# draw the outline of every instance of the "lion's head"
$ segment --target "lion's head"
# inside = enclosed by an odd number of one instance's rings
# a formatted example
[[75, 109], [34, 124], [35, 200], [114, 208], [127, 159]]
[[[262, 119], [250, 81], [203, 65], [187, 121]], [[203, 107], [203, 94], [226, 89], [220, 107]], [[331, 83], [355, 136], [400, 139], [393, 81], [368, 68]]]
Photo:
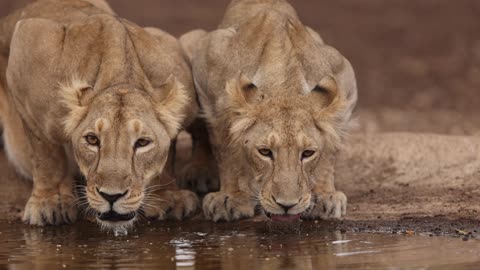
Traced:
[[183, 87], [172, 75], [161, 87], [152, 93], [126, 85], [115, 86], [97, 93], [88, 85], [77, 80], [67, 86], [63, 86], [64, 102], [69, 109], [69, 113], [64, 122], [66, 132], [71, 139], [72, 149], [80, 171], [86, 178], [85, 197], [90, 207], [97, 215], [97, 220], [105, 226], [132, 224], [144, 202], [146, 188], [152, 179], [161, 173], [167, 160], [172, 139], [176, 136], [184, 117], [182, 114], [189, 99]]
[[263, 91], [244, 75], [227, 83], [227, 95], [222, 101], [229, 111], [226, 117], [230, 118], [229, 133], [231, 147], [235, 148], [240, 160], [245, 160], [244, 170], [250, 171], [253, 176], [249, 185], [264, 211], [267, 215], [280, 220], [298, 218], [305, 213], [314, 205], [315, 195], [312, 189], [314, 182], [323, 177], [323, 171], [319, 169], [339, 148], [348, 125], [348, 120], [356, 102], [356, 92], [349, 93], [338, 90], [344, 83], [339, 83], [333, 75], [325, 74], [321, 80], [311, 90], [300, 93], [291, 91], [291, 95], [269, 96], [265, 94], [272, 91]]

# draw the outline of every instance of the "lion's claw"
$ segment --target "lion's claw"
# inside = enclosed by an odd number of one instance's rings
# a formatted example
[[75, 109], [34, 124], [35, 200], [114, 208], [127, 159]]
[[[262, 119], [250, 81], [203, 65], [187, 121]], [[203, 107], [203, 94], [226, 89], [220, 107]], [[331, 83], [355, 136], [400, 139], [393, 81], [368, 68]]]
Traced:
[[23, 221], [28, 224], [37, 226], [54, 225], [67, 224], [72, 223], [76, 220], [77, 214], [77, 209], [74, 203], [75, 200], [73, 195], [63, 195], [55, 194], [47, 197], [43, 197], [32, 195], [26, 205], [23, 217]]
[[316, 194], [315, 205], [308, 211], [302, 216], [302, 218], [309, 219], [314, 219], [318, 218], [325, 219], [339, 219], [346, 214], [347, 198], [343, 192], [334, 192], [332, 193], [328, 193]]
[[248, 195], [239, 192], [235, 193], [216, 192], [214, 193], [210, 193], [206, 195], [203, 201], [203, 207], [204, 213], [206, 218], [215, 221], [213, 222], [224, 221], [231, 221], [253, 217], [255, 213], [255, 206], [254, 201], [250, 199]]
[[158, 194], [161, 201], [152, 205], [148, 205], [145, 209], [145, 214], [148, 218], [153, 219], [166, 220], [164, 219], [173, 218], [179, 220], [189, 217], [195, 213], [198, 208], [200, 203], [198, 198], [196, 194], [190, 191], [186, 190], [181, 190], [177, 191], [164, 191]]

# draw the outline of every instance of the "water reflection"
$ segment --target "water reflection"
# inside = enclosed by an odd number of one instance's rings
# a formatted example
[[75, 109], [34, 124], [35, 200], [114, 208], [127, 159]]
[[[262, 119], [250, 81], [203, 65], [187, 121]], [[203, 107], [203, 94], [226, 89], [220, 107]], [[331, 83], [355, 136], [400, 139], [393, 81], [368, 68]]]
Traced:
[[324, 230], [321, 223], [289, 229], [275, 230], [263, 223], [221, 224], [215, 225], [208, 222], [189, 222], [185, 223], [160, 223], [141, 227], [126, 237], [119, 238], [100, 232], [95, 224], [82, 223], [72, 226], [39, 229], [17, 224], [0, 223], [0, 268], [15, 269], [64, 269], [75, 268], [124, 269], [146, 268], [159, 269], [232, 269], [244, 270], [263, 269], [352, 269], [356, 268], [383, 269], [436, 268], [477, 269], [480, 264], [480, 241], [473, 239], [466, 241], [456, 238], [408, 236], [377, 234], [362, 234], [331, 232]]
[[175, 258], [177, 268], [186, 269], [195, 269], [195, 254], [196, 254], [192, 247], [192, 241], [182, 238], [178, 238], [171, 240], [170, 243], [175, 246], [175, 255], [174, 260]]

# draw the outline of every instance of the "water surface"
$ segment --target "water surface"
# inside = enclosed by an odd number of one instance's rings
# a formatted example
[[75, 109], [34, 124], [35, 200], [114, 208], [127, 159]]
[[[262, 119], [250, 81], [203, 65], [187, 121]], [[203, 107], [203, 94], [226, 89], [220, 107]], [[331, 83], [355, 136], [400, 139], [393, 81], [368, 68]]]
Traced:
[[480, 269], [480, 240], [472, 239], [465, 241], [460, 238], [371, 233], [360, 233], [329, 231], [320, 223], [307, 223], [289, 228], [278, 228], [261, 223], [246, 222], [238, 224], [214, 224], [203, 221], [157, 223], [141, 226], [125, 237], [117, 237], [100, 231], [95, 224], [84, 222], [71, 226], [35, 228], [17, 223], [0, 223], [0, 269], [81, 269], [86, 268], [111, 269], [130, 269], [141, 268], [164, 269], [323, 269], [329, 268], [344, 269]]

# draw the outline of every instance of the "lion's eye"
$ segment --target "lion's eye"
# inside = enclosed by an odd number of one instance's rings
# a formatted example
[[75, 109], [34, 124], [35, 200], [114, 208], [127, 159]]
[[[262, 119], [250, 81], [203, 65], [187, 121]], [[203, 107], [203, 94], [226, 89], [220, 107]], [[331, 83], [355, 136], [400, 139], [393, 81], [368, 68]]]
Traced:
[[88, 144], [92, 146], [99, 146], [100, 144], [100, 140], [96, 136], [92, 134], [87, 134], [89, 135], [85, 136], [85, 139]]
[[261, 155], [272, 158], [273, 160], [273, 154], [271, 150], [267, 148], [263, 148], [258, 150]]
[[135, 148], [140, 148], [148, 146], [151, 142], [150, 140], [146, 139], [140, 139], [138, 140], [137, 140], [135, 144]]
[[315, 153], [315, 151], [311, 150], [305, 150], [302, 154], [302, 159], [308, 158], [314, 155]]

